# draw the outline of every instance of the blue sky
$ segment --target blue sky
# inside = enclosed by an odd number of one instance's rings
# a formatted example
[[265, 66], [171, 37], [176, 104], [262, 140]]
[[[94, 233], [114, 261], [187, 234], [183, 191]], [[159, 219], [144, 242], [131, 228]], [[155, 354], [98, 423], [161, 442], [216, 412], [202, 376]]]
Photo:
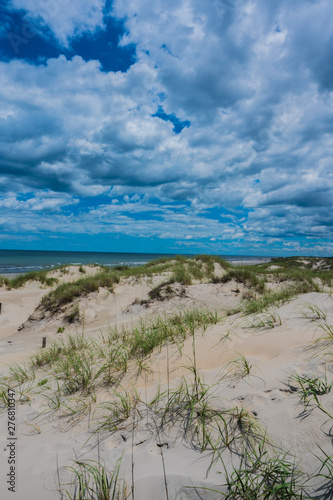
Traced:
[[332, 255], [333, 145], [333, 11], [329, 0], [167, 0], [108, 0], [8, 0], [1, 3], [0, 61], [0, 248], [27, 249], [238, 254], [243, 255]]

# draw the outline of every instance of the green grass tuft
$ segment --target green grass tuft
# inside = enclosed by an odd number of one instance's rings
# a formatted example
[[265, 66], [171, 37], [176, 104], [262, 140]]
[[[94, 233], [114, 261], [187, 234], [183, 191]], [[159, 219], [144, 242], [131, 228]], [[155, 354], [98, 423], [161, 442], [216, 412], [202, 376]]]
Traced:
[[93, 276], [89, 276], [81, 278], [75, 282], [63, 283], [43, 297], [41, 304], [44, 309], [51, 312], [57, 312], [65, 305], [71, 303], [75, 299], [93, 292], [98, 291], [100, 287], [104, 287], [112, 291], [114, 284], [119, 282], [119, 277], [109, 272], [101, 271]]

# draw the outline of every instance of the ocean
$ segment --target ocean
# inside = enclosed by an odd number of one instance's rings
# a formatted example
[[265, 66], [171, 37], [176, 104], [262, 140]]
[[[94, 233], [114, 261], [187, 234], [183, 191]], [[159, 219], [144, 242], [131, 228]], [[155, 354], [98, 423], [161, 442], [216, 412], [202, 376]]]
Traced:
[[[0, 250], [0, 274], [24, 273], [37, 270], [46, 270], [58, 266], [66, 264], [80, 265], [97, 263], [109, 266], [122, 265], [124, 264], [132, 266], [137, 265], [142, 265], [151, 260], [163, 257], [171, 257], [177, 254], [136, 253], [120, 253], [63, 251], [46, 251], [24, 250]], [[249, 263], [259, 261], [269, 261], [271, 257], [253, 256], [222, 255], [220, 256], [231, 262], [245, 262]]]

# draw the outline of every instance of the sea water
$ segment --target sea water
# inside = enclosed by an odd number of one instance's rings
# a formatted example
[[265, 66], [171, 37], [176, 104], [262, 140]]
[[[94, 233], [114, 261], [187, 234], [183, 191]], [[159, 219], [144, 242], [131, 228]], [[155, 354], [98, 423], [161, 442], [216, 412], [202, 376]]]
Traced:
[[[100, 264], [112, 267], [116, 265], [143, 265], [149, 261], [163, 257], [172, 257], [176, 254], [136, 253], [122, 253], [63, 251], [46, 251], [24, 250], [0, 250], [0, 274], [25, 273], [30, 271], [51, 269], [58, 266], [69, 264], [75, 265]], [[222, 257], [231, 262], [246, 262], [251, 263], [259, 260], [264, 262], [270, 260], [270, 257], [226, 255]]]

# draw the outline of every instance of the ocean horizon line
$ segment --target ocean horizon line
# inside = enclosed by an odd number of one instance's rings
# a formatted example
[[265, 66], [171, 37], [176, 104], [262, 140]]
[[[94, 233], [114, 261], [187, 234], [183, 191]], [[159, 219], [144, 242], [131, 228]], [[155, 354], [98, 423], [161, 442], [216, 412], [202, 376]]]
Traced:
[[[113, 267], [117, 265], [130, 265], [128, 266], [142, 265], [156, 258], [167, 257], [174, 257], [181, 255], [186, 257], [200, 255], [200, 253], [190, 254], [181, 253], [133, 252], [108, 252], [74, 251], [26, 250], [6, 250], [2, 249], [0, 252], [0, 274], [14, 274], [40, 270], [51, 270], [52, 268], [64, 265], [81, 265], [98, 264]], [[255, 261], [270, 261], [274, 256], [245, 255], [221, 254], [220, 257], [232, 262]]]

